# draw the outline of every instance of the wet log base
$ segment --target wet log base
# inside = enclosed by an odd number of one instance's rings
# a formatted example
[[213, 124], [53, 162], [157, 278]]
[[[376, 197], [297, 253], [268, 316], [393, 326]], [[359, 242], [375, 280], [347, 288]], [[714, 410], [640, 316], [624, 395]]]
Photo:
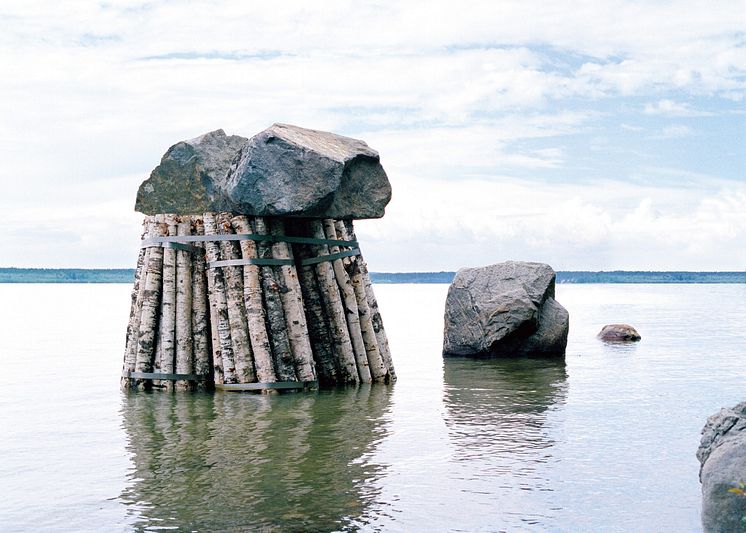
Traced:
[[[372, 379], [375, 382], [385, 382], [388, 374], [387, 369], [378, 347], [378, 342], [372, 322], [370, 309], [367, 299], [363, 277], [360, 266], [363, 258], [359, 255], [347, 257], [346, 269], [353, 288], [357, 304], [361, 332]], [[348, 241], [350, 240], [344, 221], [335, 221], [335, 227], [337, 239]]]
[[[363, 338], [357, 301], [351, 281], [344, 267], [344, 263], [341, 258], [332, 260], [333, 269], [345, 309], [345, 316], [353, 349], [359, 377], [362, 383], [370, 383], [372, 379], [366, 348]], [[326, 219], [323, 223], [323, 227], [326, 238], [332, 240], [337, 240], [336, 230], [334, 220]], [[340, 252], [339, 246], [329, 246], [330, 253], [335, 254]]]
[[[253, 355], [249, 338], [244, 298], [243, 275], [243, 269], [239, 266], [225, 266], [221, 268], [225, 282], [227, 306], [236, 372], [239, 383], [249, 383], [257, 381], [254, 366]], [[220, 241], [219, 245], [222, 260], [232, 261], [240, 258], [240, 253], [238, 249], [238, 244], [234, 241]], [[217, 232], [221, 235], [228, 235], [233, 233], [229, 213], [220, 213], [217, 217]]]
[[[215, 383], [238, 383], [234, 358], [225, 285], [222, 269], [216, 268], [208, 268], [208, 282], [210, 286], [210, 299], [215, 305], [215, 316], [219, 350], [214, 349]], [[220, 254], [219, 245], [214, 241], [205, 241], [207, 262], [215, 262], [220, 260]], [[205, 235], [208, 236], [217, 234], [215, 217], [213, 213], [205, 213], [203, 218]]]
[[[210, 375], [211, 348], [210, 337], [209, 303], [207, 297], [207, 285], [205, 267], [204, 243], [194, 243], [195, 248], [202, 251], [193, 253], [192, 294], [192, 324], [194, 373], [206, 377]], [[201, 218], [195, 217], [192, 221], [192, 235], [204, 235], [204, 228]], [[207, 379], [198, 381], [193, 385], [196, 390], [205, 390], [207, 386]]]
[[[190, 252], [183, 250], [176, 250], [176, 307], [175, 330], [175, 369], [177, 374], [192, 374], [194, 369], [193, 362], [193, 338], [192, 317], [193, 305], [192, 260]], [[191, 236], [191, 222], [189, 217], [181, 217], [177, 224], [177, 236]], [[186, 380], [179, 380], [174, 383], [174, 387], [178, 390], [191, 390], [193, 383]]]
[[[131, 308], [126, 336], [124, 357], [123, 358], [123, 372], [133, 372], [135, 369], [137, 340], [139, 333], [139, 327], [141, 312], [142, 295], [144, 288], [145, 271], [148, 258], [148, 248], [141, 248], [138, 257], [133, 288], [131, 296]], [[146, 217], [143, 222], [143, 229], [142, 238], [149, 238], [153, 220], [153, 217]], [[120, 384], [122, 390], [126, 390], [132, 387], [130, 378], [122, 377]]]
[[[397, 379], [388, 341], [384, 327], [377, 300], [374, 293], [366, 262], [360, 254], [359, 260], [359, 264], [367, 300], [371, 315], [371, 321], [376, 335], [379, 351], [386, 367], [388, 376], [387, 382], [395, 382]], [[347, 235], [350, 240], [357, 241], [353, 222], [351, 221], [344, 221], [347, 231]]]
[[[206, 213], [202, 216], [155, 215], [145, 218], [142, 248], [138, 257], [126, 335], [121, 385], [124, 390], [203, 390], [221, 385], [267, 393], [301, 388], [296, 384], [329, 386], [375, 382], [391, 382], [396, 379], [387, 340], [365, 263], [356, 249], [354, 255], [337, 256], [358, 247], [351, 221], [299, 219], [291, 220], [252, 218], [224, 213]], [[297, 236], [336, 242], [304, 241]], [[256, 235], [251, 240], [237, 235]]]
[[[151, 372], [154, 362], [156, 334], [158, 328], [162, 283], [163, 255], [163, 248], [155, 247], [150, 250], [145, 278], [136, 356], [135, 371], [140, 372]], [[168, 228], [164, 222], [164, 217], [159, 215], [154, 222], [154, 231], [150, 233], [155, 236], [165, 236]], [[152, 382], [138, 378], [134, 383], [134, 388], [138, 390], [151, 389]]]
[[[254, 358], [254, 362], [257, 379], [260, 383], [269, 383], [277, 381], [275, 373], [269, 336], [266, 325], [266, 316], [262, 299], [261, 277], [260, 266], [253, 264], [245, 264], [243, 268], [244, 303], [250, 340]], [[236, 216], [231, 219], [232, 226], [236, 234], [252, 234], [252, 229], [247, 216]], [[256, 243], [249, 239], [240, 241], [241, 255], [243, 260], [253, 260], [258, 258]]]
[[[282, 288], [278, 281], [273, 266], [261, 266], [262, 282], [267, 319], [268, 323], [276, 377], [280, 381], [296, 381], [296, 376], [292, 353], [286, 325], [286, 321], [280, 292]], [[272, 246], [265, 241], [258, 242], [259, 258], [264, 259], [272, 259]], [[255, 225], [255, 233], [259, 235], [269, 235], [265, 220], [258, 216], [254, 221]]]
[[[315, 264], [315, 267], [319, 289], [325, 310], [328, 314], [332, 347], [336, 359], [339, 379], [338, 384], [354, 384], [360, 382], [355, 356], [347, 324], [345, 308], [342, 302], [332, 263], [325, 261]], [[312, 238], [326, 239], [322, 223], [318, 221], [310, 221], [309, 226]], [[310, 256], [316, 257], [329, 255], [329, 248], [325, 245], [317, 245], [312, 247], [313, 251]]]
[[[301, 289], [295, 264], [285, 264], [278, 267], [282, 289], [280, 294], [285, 314], [288, 336], [297, 378], [300, 381], [307, 382], [316, 380], [312, 351], [304, 309]], [[282, 260], [292, 260], [291, 250], [287, 242], [278, 241], [273, 244], [272, 249], [274, 258]], [[272, 219], [269, 223], [270, 235], [278, 237], [286, 235], [284, 222]]]

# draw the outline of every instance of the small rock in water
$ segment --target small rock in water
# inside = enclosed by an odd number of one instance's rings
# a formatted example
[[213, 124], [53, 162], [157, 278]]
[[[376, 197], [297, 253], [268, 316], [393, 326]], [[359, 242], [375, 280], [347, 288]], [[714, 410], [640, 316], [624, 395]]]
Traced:
[[609, 342], [633, 342], [641, 340], [641, 337], [634, 327], [626, 324], [611, 324], [603, 327], [597, 336], [601, 340]]
[[565, 352], [569, 327], [569, 316], [564, 307], [554, 300], [555, 272], [548, 264], [511, 261], [479, 268], [460, 269], [449, 288], [446, 304], [443, 355], [503, 357], [512, 356], [562, 356]]
[[723, 409], [709, 417], [702, 431], [702, 438], [696, 455], [701, 464], [700, 479], [702, 486], [702, 524], [706, 532], [746, 531], [746, 401], [730, 409]]
[[283, 124], [275, 124], [250, 139], [228, 173], [225, 180], [220, 186], [233, 211], [254, 216], [285, 216], [348, 219], [381, 218], [391, 197], [391, 187], [387, 176], [379, 161], [379, 154], [363, 141], [330, 133]]

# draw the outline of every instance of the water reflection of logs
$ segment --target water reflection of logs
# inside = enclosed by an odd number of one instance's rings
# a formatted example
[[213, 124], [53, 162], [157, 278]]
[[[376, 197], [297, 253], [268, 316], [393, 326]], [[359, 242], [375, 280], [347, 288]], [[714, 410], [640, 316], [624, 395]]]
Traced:
[[384, 473], [383, 467], [370, 460], [377, 445], [386, 435], [391, 391], [390, 387], [362, 385], [356, 388], [335, 389], [311, 395], [256, 396], [220, 395], [127, 395], [123, 397], [122, 418], [133, 467], [129, 475], [130, 481], [119, 498], [130, 510], [130, 527], [137, 530], [168, 528], [190, 531], [238, 530], [265, 531], [314, 531], [357, 530], [364, 521], [365, 514], [378, 500], [377, 481]]
[[143, 244], [137, 263], [123, 367], [122, 388], [132, 389], [190, 390], [215, 386], [233, 389], [301, 388], [318, 382], [322, 386], [350, 383], [390, 382], [396, 379], [387, 342], [370, 281], [349, 221], [254, 218], [226, 213], [206, 213], [202, 216], [155, 215], [146, 218]]

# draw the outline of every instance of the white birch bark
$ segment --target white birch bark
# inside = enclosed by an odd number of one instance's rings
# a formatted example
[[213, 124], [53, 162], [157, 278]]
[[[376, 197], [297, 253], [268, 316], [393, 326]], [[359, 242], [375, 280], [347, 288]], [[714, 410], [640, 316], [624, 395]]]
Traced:
[[[124, 356], [123, 371], [127, 371], [131, 372], [135, 370], [138, 336], [141, 314], [141, 309], [145, 284], [145, 272], [147, 267], [149, 254], [149, 248], [141, 248], [139, 253], [134, 283], [131, 298], [131, 310], [127, 330]], [[149, 238], [151, 231], [154, 231], [154, 219], [152, 216], [144, 217], [142, 239]], [[134, 382], [128, 378], [121, 378], [121, 388], [124, 390], [131, 388]]]
[[[298, 270], [312, 351], [318, 380], [321, 386], [329, 386], [337, 384], [339, 380], [336, 360], [332, 346], [331, 335], [329, 320], [325, 311], [318, 283], [315, 274], [314, 266], [299, 264]], [[312, 257], [313, 253], [311, 246], [295, 244], [291, 247], [301, 261], [308, 258]], [[295, 234], [301, 231], [306, 222], [304, 221], [299, 224], [295, 224]]]
[[[372, 324], [371, 313], [368, 303], [361, 269], [362, 257], [358, 255], [349, 257], [350, 261], [347, 269], [357, 302], [361, 330], [373, 382], [384, 382], [387, 377], [387, 369], [379, 350], [376, 334]], [[350, 240], [344, 221], [335, 221], [335, 227], [339, 240]]]
[[[316, 375], [313, 362], [313, 358], [308, 329], [304, 312], [302, 295], [296, 267], [292, 265], [281, 265], [278, 269], [285, 289], [281, 291], [281, 298], [285, 312], [286, 324], [297, 377], [299, 381], [316, 381]], [[276, 259], [292, 260], [291, 251], [287, 242], [278, 241], [272, 245], [273, 254]], [[285, 231], [284, 223], [280, 220], [273, 220], [269, 222], [270, 232], [273, 236], [285, 236]]]
[[[281, 290], [274, 268], [270, 266], [262, 266], [261, 271], [269, 330], [276, 376], [279, 381], [297, 381], [286, 324], [284, 311], [280, 294]], [[264, 242], [258, 242], [259, 258], [268, 259], [272, 258], [272, 246]], [[265, 220], [258, 216], [255, 220], [255, 232], [260, 235], [268, 235]]]
[[[175, 331], [176, 373], [183, 374], [193, 374], [193, 347], [192, 324], [192, 253], [184, 250], [176, 250], [176, 256], [177, 267], [176, 272], [176, 318]], [[177, 229], [177, 236], [191, 236], [191, 222], [189, 217], [182, 217], [178, 220]], [[191, 390], [193, 382], [182, 380], [175, 383], [175, 389], [180, 390]]]
[[[244, 298], [249, 336], [254, 357], [254, 363], [258, 381], [262, 383], [269, 383], [277, 381], [274, 368], [269, 337], [266, 324], [266, 319], [262, 295], [260, 266], [250, 264], [243, 266], [244, 288]], [[248, 218], [242, 215], [232, 217], [231, 222], [236, 234], [251, 234], [252, 230]], [[256, 243], [250, 240], [240, 241], [241, 254], [243, 259], [254, 259], [258, 258]]]
[[[378, 303], [374, 293], [372, 284], [366, 263], [361, 254], [359, 263], [371, 316], [371, 320], [376, 336], [380, 353], [388, 372], [388, 382], [393, 382], [397, 379], [388, 341]], [[345, 221], [346, 226], [349, 239], [353, 240], [357, 240], [352, 221]]]
[[[214, 302], [218, 345], [219, 349], [213, 348], [216, 379], [216, 383], [238, 383], [234, 359], [228, 310], [223, 274], [220, 268], [208, 268], [208, 282], [211, 286], [210, 295], [211, 303]], [[218, 243], [214, 241], [205, 241], [207, 262], [212, 262], [220, 260], [220, 253]], [[205, 235], [217, 235], [216, 221], [214, 213], [205, 213], [203, 218]]]
[[[155, 341], [159, 315], [162, 284], [163, 248], [154, 246], [150, 251], [146, 272], [137, 349], [135, 370], [139, 372], [149, 372], [153, 369]], [[165, 236], [167, 232], [167, 226], [163, 222], [163, 217], [159, 214], [156, 218], [154, 236]], [[150, 380], [136, 380], [135, 388], [139, 390], [149, 389], [151, 385]]]
[[[163, 268], [162, 279], [163, 289], [160, 314], [160, 338], [157, 346], [155, 367], [162, 373], [174, 373], [175, 349], [176, 302], [176, 250], [169, 248], [163, 248]], [[175, 215], [167, 214], [164, 218], [167, 229], [168, 236], [177, 236], [177, 224]], [[156, 381], [152, 384], [166, 390], [173, 390], [173, 382], [168, 380]]]
[[[205, 268], [204, 244], [196, 242], [192, 245], [200, 249], [203, 253], [195, 253], [193, 257], [192, 296], [192, 321], [194, 364], [194, 373], [201, 376], [207, 376], [210, 371], [210, 340], [208, 332], [210, 328], [208, 295]], [[200, 217], [194, 217], [192, 221], [192, 233], [196, 235], [204, 235], [204, 227]], [[195, 386], [199, 390], [206, 389], [207, 381], [198, 381]]]
[[[244, 299], [243, 278], [243, 268], [238, 266], [221, 267], [225, 281], [229, 321], [231, 328], [231, 336], [237, 375], [240, 383], [249, 383], [257, 381], [254, 368], [253, 355], [249, 338]], [[238, 249], [238, 244], [234, 241], [220, 241], [221, 259], [226, 260], [235, 260], [241, 258]], [[217, 226], [218, 234], [224, 235], [233, 233], [230, 221], [230, 213], [218, 213], [217, 220]]]
[[[332, 265], [330, 262], [324, 261], [315, 265], [318, 283], [325, 310], [328, 314], [332, 344], [338, 363], [339, 379], [341, 383], [358, 383], [360, 379], [357, 369], [355, 356], [346, 319], [346, 314]], [[323, 226], [320, 221], [310, 221], [309, 224], [312, 238], [326, 239]], [[316, 252], [313, 256], [329, 255], [329, 248], [325, 245], [313, 246]]]
[[[345, 315], [361, 383], [368, 383], [372, 381], [365, 344], [362, 336], [357, 301], [352, 284], [341, 259], [334, 259], [332, 263], [333, 268], [345, 309]], [[326, 218], [323, 222], [323, 227], [326, 238], [336, 240], [337, 236], [334, 221]], [[339, 247], [334, 245], [328, 248], [332, 254], [339, 252]]]

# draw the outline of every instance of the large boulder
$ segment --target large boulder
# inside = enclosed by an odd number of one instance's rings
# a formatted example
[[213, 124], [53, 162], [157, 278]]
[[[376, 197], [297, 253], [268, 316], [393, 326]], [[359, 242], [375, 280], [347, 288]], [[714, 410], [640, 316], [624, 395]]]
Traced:
[[220, 129], [190, 140], [180, 142], [170, 147], [148, 179], [140, 185], [137, 195], [135, 210], [147, 214], [171, 213], [180, 214], [194, 214], [220, 210], [225, 207], [225, 201], [217, 195], [216, 185], [224, 179], [231, 162], [248, 139], [236, 135], [228, 136]]
[[381, 218], [391, 197], [391, 188], [386, 174], [379, 161], [379, 154], [362, 141], [330, 133], [283, 124], [275, 124], [250, 139], [221, 185], [222, 191], [233, 211], [256, 216], [295, 216], [346, 219]]
[[701, 464], [700, 479], [702, 486], [702, 523], [706, 532], [746, 531], [746, 401], [730, 409], [723, 409], [709, 417], [702, 431], [702, 436], [697, 456]]
[[565, 354], [569, 324], [569, 313], [554, 299], [555, 281], [555, 272], [548, 264], [510, 261], [479, 268], [467, 268], [459, 270], [449, 288], [446, 304], [443, 355], [448, 356], [474, 356], [489, 357], [512, 356], [560, 356]]

